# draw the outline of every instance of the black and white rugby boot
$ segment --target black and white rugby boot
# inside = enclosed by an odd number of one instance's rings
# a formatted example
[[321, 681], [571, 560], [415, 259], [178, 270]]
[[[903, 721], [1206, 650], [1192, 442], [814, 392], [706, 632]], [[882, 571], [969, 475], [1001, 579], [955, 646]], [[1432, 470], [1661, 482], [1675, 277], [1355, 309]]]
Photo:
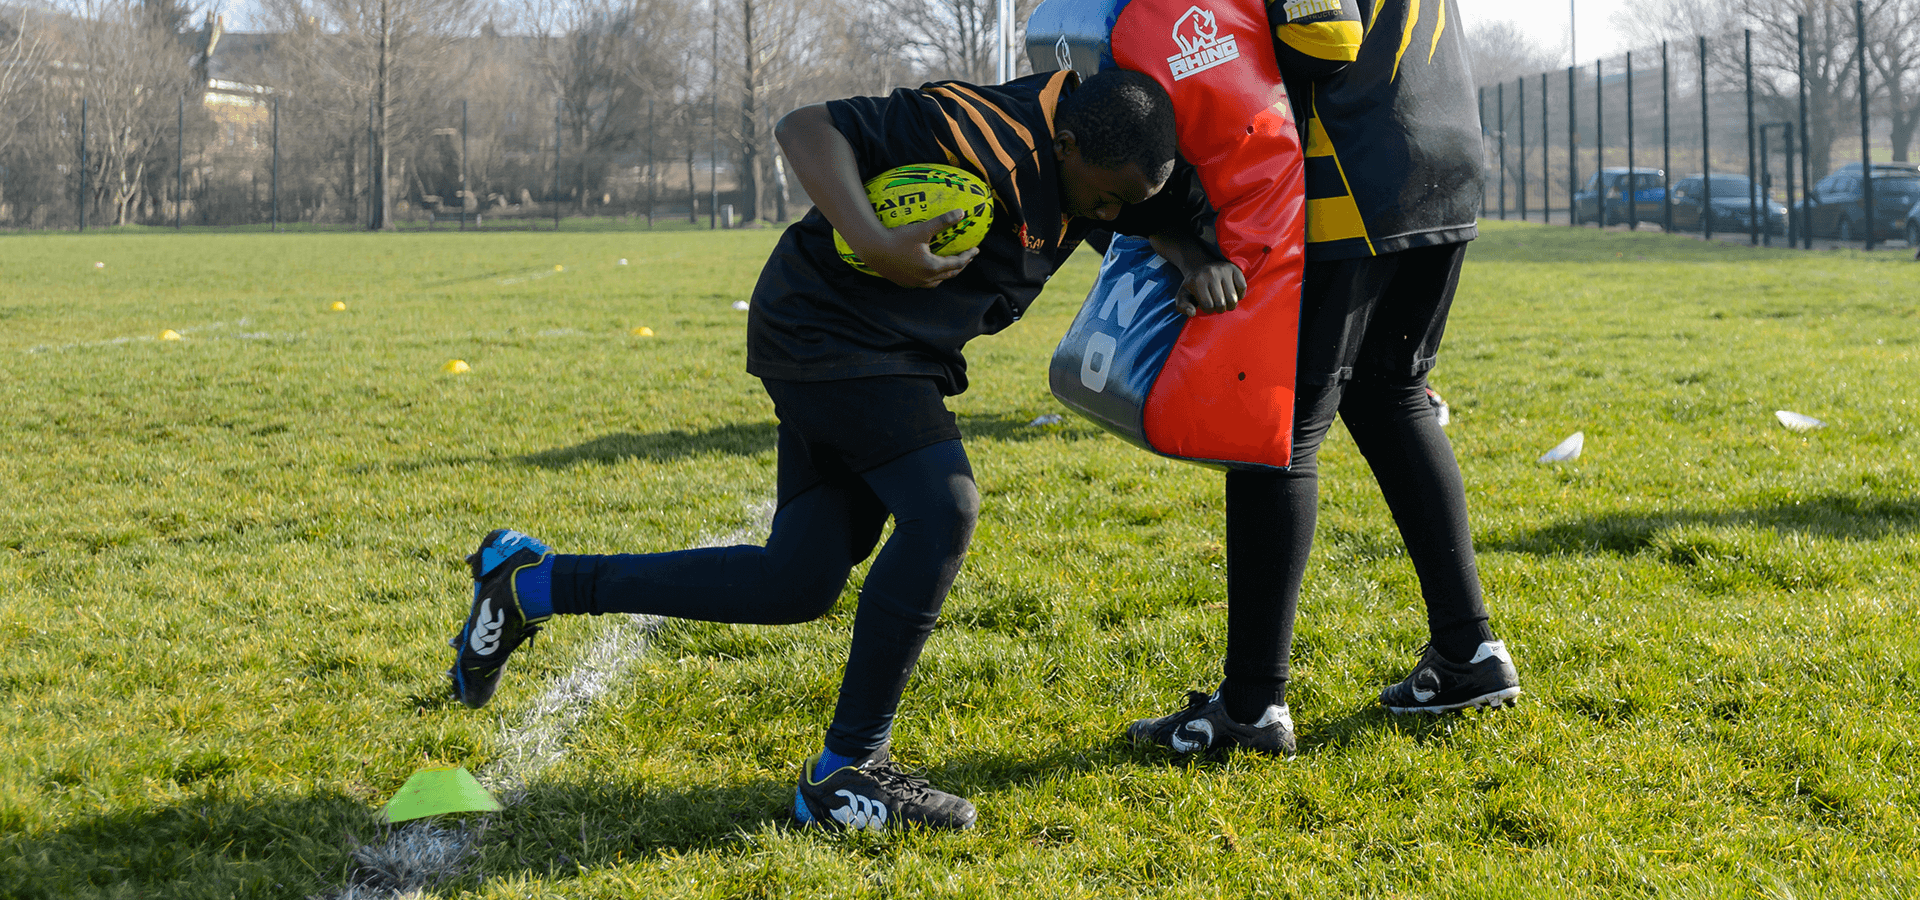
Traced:
[[1127, 733], [1134, 741], [1167, 747], [1178, 753], [1194, 753], [1226, 748], [1243, 747], [1271, 755], [1293, 755], [1296, 751], [1296, 740], [1288, 706], [1270, 704], [1261, 718], [1252, 724], [1239, 724], [1229, 716], [1217, 691], [1210, 696], [1197, 691], [1188, 691], [1186, 708], [1162, 717], [1138, 720], [1129, 726]]
[[1521, 691], [1515, 669], [1503, 641], [1487, 641], [1479, 644], [1473, 657], [1464, 664], [1447, 660], [1429, 643], [1414, 671], [1405, 679], [1383, 689], [1379, 702], [1395, 714], [1448, 712], [1472, 707], [1497, 708], [1514, 704]]
[[794, 813], [799, 823], [837, 830], [856, 829], [879, 831], [908, 826], [960, 830], [973, 828], [977, 814], [974, 806], [966, 799], [934, 789], [926, 780], [904, 773], [892, 762], [888, 749], [881, 748], [816, 780], [813, 776], [819, 756], [807, 759], [795, 796]]
[[527, 568], [540, 565], [551, 552], [544, 544], [522, 533], [504, 528], [488, 533], [474, 553], [467, 558], [475, 585], [472, 608], [460, 633], [448, 643], [456, 649], [456, 659], [449, 673], [453, 693], [468, 707], [477, 709], [485, 705], [494, 693], [509, 654], [539, 631], [539, 625], [551, 616], [549, 610], [529, 618], [516, 587], [515, 575]]

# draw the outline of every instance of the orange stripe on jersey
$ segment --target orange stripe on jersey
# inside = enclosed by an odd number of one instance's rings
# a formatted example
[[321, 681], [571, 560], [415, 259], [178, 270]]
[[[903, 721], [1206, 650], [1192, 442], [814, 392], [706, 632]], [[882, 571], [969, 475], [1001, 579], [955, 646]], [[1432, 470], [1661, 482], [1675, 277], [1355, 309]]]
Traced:
[[936, 89], [943, 92], [949, 92], [963, 96], [972, 101], [969, 105], [992, 112], [1014, 131], [1025, 145], [1028, 151], [1035, 149], [1036, 144], [1032, 133], [1016, 120], [975, 92], [959, 84], [948, 84]]
[[[1015, 168], [1015, 161], [1002, 144], [989, 122], [969, 95], [955, 89], [950, 85], [942, 85], [929, 89], [930, 93], [947, 96], [951, 98], [966, 111], [968, 117], [977, 128], [984, 140], [988, 142], [997, 159], [1006, 170], [1010, 171]], [[982, 105], [1004, 118], [1004, 114], [983, 101]]]
[[1068, 79], [1073, 78], [1077, 82], [1077, 74], [1070, 70], [1062, 70], [1055, 75], [1041, 91], [1039, 99], [1049, 130], [1054, 130], [1055, 115], [1060, 97], [1064, 90]]
[[[987, 120], [964, 95], [952, 90], [948, 84], [927, 89], [929, 93], [946, 97], [965, 110], [969, 119], [993, 152], [996, 159], [1008, 174], [1006, 182], [1013, 195], [1009, 201], [1015, 209], [1022, 205], [1016, 173], [1016, 163], [1000, 143]], [[962, 132], [960, 123], [956, 122], [951, 115], [944, 114], [955, 137], [966, 144], [964, 149], [975, 164], [975, 170], [992, 182], [993, 171], [983, 165], [971, 140]]]

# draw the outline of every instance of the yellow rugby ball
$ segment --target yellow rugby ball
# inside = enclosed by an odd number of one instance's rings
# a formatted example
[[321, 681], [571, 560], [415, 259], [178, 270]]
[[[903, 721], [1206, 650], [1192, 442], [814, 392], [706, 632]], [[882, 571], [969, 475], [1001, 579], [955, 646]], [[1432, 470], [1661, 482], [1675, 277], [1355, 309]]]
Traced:
[[[926, 221], [956, 209], [967, 210], [965, 219], [935, 234], [929, 245], [933, 254], [947, 256], [955, 255], [977, 246], [985, 236], [992, 222], [994, 199], [991, 189], [977, 176], [960, 168], [935, 164], [913, 164], [890, 169], [865, 183], [866, 192], [882, 224], [890, 228]], [[859, 259], [836, 229], [834, 233], [834, 244], [839, 257], [854, 269], [869, 275], [878, 274]]]

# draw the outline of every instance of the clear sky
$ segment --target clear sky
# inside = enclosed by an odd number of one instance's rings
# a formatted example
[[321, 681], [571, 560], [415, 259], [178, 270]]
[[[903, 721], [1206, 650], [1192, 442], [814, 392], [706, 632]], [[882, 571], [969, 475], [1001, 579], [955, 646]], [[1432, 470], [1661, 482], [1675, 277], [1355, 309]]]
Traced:
[[1582, 64], [1629, 49], [1613, 27], [1611, 17], [1625, 7], [1622, 0], [1479, 0], [1459, 0], [1462, 15], [1469, 24], [1502, 20], [1511, 21], [1542, 46], [1559, 49], [1562, 55], [1561, 64], [1565, 65], [1570, 15], [1574, 16], [1576, 51]]

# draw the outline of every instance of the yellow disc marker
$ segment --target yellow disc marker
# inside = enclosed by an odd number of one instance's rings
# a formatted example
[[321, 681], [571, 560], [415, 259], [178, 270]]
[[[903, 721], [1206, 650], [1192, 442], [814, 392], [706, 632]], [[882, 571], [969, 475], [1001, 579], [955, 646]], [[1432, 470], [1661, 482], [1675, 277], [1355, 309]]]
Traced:
[[446, 362], [441, 368], [444, 373], [451, 374], [464, 374], [470, 372], [470, 367], [464, 360], [454, 359]]
[[338, 312], [345, 311], [347, 307], [344, 301], [336, 301], [331, 304], [330, 309], [333, 311]]
[[655, 333], [649, 326], [639, 326], [631, 330], [630, 335], [638, 337], [652, 337]]
[[158, 339], [162, 341], [178, 341], [183, 340], [182, 336], [177, 332], [168, 328], [158, 335]]
[[560, 272], [564, 271], [564, 266], [559, 264], [555, 264], [553, 268], [553, 272]]

